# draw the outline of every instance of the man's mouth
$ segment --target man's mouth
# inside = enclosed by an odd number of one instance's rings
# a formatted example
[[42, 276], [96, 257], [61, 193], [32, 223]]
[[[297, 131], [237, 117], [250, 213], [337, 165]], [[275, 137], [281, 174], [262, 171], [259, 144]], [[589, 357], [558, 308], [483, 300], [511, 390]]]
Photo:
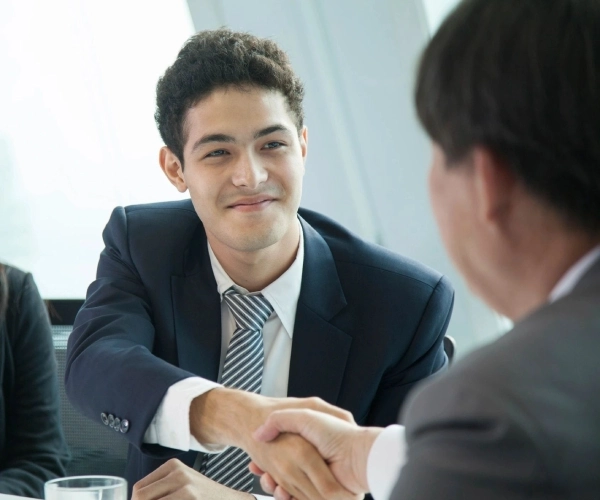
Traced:
[[239, 200], [233, 203], [228, 207], [236, 210], [245, 212], [262, 210], [272, 203], [274, 199], [270, 197], [261, 196], [259, 197], [255, 197]]

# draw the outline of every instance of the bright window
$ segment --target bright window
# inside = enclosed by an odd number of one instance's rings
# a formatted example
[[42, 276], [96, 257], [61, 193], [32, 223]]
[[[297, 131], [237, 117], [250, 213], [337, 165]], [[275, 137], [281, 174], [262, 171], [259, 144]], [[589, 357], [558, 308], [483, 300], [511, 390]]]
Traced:
[[153, 121], [155, 86], [160, 75], [174, 59], [181, 46], [194, 31], [185, 0], [145, 1], [141, 0], [90, 2], [71, 0], [36, 1], [3, 0], [0, 4], [0, 171], [0, 260], [32, 271], [44, 297], [53, 298], [83, 297], [89, 283], [93, 280], [99, 252], [102, 248], [101, 233], [113, 206], [177, 198], [178, 194], [164, 178], [157, 161], [161, 141]]

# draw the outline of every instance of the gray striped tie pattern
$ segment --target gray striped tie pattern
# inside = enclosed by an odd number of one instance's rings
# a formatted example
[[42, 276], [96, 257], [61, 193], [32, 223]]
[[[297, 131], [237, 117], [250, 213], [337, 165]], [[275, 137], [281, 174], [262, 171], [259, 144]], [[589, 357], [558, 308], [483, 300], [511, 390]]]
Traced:
[[[230, 342], [224, 364], [221, 383], [227, 387], [259, 393], [261, 389], [264, 358], [264, 352], [262, 328], [274, 309], [262, 295], [240, 295], [232, 286], [222, 296], [233, 314], [236, 324], [236, 329]], [[231, 447], [221, 453], [214, 455], [206, 455], [202, 469], [203, 475], [225, 486], [241, 491], [250, 492], [252, 488], [253, 476], [248, 469], [250, 458], [242, 449]]]

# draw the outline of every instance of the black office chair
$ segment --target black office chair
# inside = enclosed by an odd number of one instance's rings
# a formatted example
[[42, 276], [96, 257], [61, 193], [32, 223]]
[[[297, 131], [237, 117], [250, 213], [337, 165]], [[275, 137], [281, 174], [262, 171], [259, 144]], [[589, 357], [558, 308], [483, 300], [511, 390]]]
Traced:
[[71, 461], [67, 468], [67, 476], [82, 475], [111, 475], [123, 477], [127, 458], [127, 442], [120, 434], [109, 428], [84, 416], [70, 404], [66, 396], [64, 386], [67, 341], [70, 334], [75, 316], [84, 300], [46, 300], [52, 324], [52, 331], [58, 370], [61, 419], [66, 440], [71, 452]]
[[443, 342], [444, 350], [448, 358], [450, 364], [453, 360], [453, 358], [455, 354], [455, 349], [456, 343], [454, 338], [450, 336], [446, 335], [443, 340]]

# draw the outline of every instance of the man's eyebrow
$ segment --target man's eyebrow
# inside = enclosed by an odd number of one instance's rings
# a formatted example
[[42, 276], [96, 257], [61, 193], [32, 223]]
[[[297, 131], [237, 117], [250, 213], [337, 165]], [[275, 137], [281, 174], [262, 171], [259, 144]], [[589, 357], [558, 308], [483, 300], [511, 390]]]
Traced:
[[277, 124], [270, 126], [256, 132], [254, 136], [254, 139], [259, 139], [257, 138], [263, 137], [272, 133], [280, 131], [281, 132], [292, 133], [289, 128], [281, 124]]
[[[235, 143], [237, 141], [234, 137], [224, 134], [210, 134], [200, 138], [193, 144], [191, 152], [193, 153], [199, 147], [208, 143], [215, 142]], [[292, 133], [289, 128], [281, 124], [276, 124], [257, 131], [254, 135], [254, 139], [260, 138], [275, 132], [284, 132], [290, 134]]]
[[223, 134], [211, 134], [202, 137], [194, 143], [191, 151], [193, 152], [199, 147], [205, 144], [213, 142], [221, 142], [234, 143], [236, 142], [234, 137]]

